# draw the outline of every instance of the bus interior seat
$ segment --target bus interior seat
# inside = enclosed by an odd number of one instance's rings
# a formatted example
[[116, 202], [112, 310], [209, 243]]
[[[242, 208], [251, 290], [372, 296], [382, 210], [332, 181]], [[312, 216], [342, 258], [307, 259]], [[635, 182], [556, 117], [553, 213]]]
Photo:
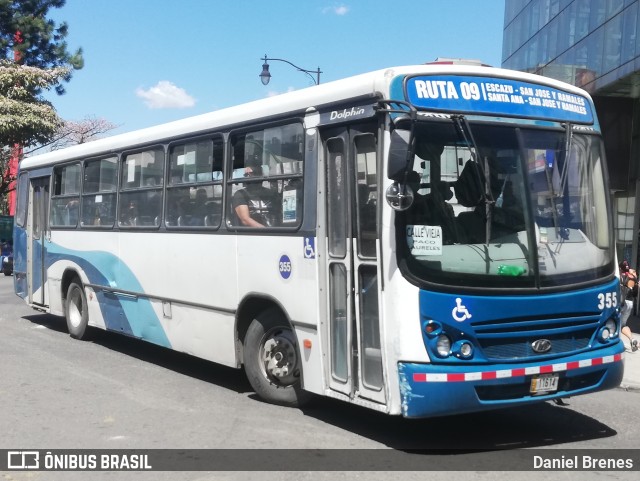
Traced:
[[189, 226], [194, 225], [193, 222], [193, 216], [191, 215], [179, 215], [177, 219], [177, 225], [180, 226]]
[[456, 219], [457, 229], [460, 243], [474, 244], [475, 243], [484, 243], [486, 240], [486, 223], [483, 215], [475, 211], [460, 212]]
[[204, 221], [204, 225], [207, 226], [218, 226], [220, 223], [221, 219], [221, 215], [218, 213], [214, 214], [210, 214], [205, 216]]
[[115, 220], [113, 215], [107, 214], [103, 214], [105, 215], [100, 215], [98, 218], [98, 224], [96, 225], [107, 226], [112, 226]]
[[155, 226], [159, 225], [159, 217], [157, 216], [156, 215], [155, 219], [150, 216], [138, 216], [133, 219], [133, 225], [136, 226]]
[[476, 207], [484, 200], [485, 194], [485, 177], [481, 167], [476, 161], [470, 159], [465, 164], [458, 179], [453, 185], [457, 201], [461, 205], [467, 207]]

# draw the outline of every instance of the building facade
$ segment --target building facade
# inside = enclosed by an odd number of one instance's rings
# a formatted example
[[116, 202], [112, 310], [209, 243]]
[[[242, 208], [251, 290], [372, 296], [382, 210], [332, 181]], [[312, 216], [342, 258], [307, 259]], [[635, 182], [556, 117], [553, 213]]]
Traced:
[[505, 0], [505, 13], [502, 64], [505, 68], [537, 73], [573, 84], [585, 89], [592, 95], [603, 131], [615, 212], [616, 246], [619, 259], [625, 258], [636, 268], [640, 260], [638, 238], [640, 223], [640, 37], [640, 0]]

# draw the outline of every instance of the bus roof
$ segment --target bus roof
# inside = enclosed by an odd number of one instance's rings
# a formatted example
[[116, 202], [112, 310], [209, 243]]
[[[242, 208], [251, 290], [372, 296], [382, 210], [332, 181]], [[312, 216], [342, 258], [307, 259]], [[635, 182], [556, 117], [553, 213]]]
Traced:
[[275, 117], [291, 112], [303, 112], [310, 108], [319, 108], [353, 99], [388, 95], [389, 86], [393, 79], [403, 75], [437, 75], [441, 74], [458, 75], [471, 75], [520, 80], [553, 87], [578, 94], [590, 99], [588, 93], [574, 86], [549, 78], [527, 73], [485, 66], [469, 65], [458, 65], [447, 63], [434, 63], [421, 65], [394, 67], [362, 74], [251, 102], [143, 129], [112, 136], [62, 149], [28, 157], [21, 162], [20, 169], [29, 169], [52, 164], [62, 161], [85, 158], [101, 155], [182, 136], [195, 135], [224, 127], [237, 125], [253, 119]]

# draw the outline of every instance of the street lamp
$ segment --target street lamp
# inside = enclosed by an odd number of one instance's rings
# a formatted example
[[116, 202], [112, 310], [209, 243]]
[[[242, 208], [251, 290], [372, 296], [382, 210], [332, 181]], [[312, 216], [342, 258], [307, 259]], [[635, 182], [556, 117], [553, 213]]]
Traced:
[[[266, 53], [262, 60], [264, 61], [261, 74], [259, 75], [264, 86], [270, 82], [271, 75], [269, 71], [269, 66], [268, 61], [279, 61], [284, 62], [292, 66], [298, 70], [306, 74], [313, 80], [316, 85], [320, 85], [320, 76], [321, 72], [319, 66], [317, 70], [309, 70], [301, 68], [295, 65], [287, 60], [275, 58], [267, 58]], [[315, 78], [311, 75], [312, 73], [316, 74]]]

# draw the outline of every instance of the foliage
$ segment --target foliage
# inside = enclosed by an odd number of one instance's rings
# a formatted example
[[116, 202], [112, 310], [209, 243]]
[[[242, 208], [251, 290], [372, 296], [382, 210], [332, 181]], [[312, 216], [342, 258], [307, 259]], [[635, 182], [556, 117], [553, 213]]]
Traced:
[[57, 131], [52, 142], [45, 146], [52, 150], [56, 150], [70, 146], [84, 143], [99, 138], [105, 133], [118, 127], [118, 125], [112, 123], [103, 118], [98, 118], [94, 116], [89, 116], [79, 121], [64, 121]]
[[0, 200], [8, 192], [13, 189], [12, 184], [14, 176], [9, 174], [8, 165], [12, 152], [16, 145], [28, 147], [37, 144], [49, 142], [60, 127], [62, 123], [52, 105], [35, 93], [51, 88], [68, 73], [68, 69], [64, 67], [59, 67], [47, 70], [35, 67], [20, 65], [4, 60], [0, 60]]
[[68, 69], [63, 67], [45, 70], [38, 68], [19, 65], [6, 61], [0, 61], [0, 146], [9, 147], [17, 143], [26, 146], [48, 142], [59, 127], [60, 121], [52, 105], [41, 97], [33, 94], [34, 90], [49, 89], [68, 73]]
[[[68, 82], [71, 78], [71, 71], [81, 69], [84, 63], [81, 48], [74, 53], [70, 53], [65, 39], [68, 33], [68, 25], [63, 21], [59, 26], [52, 20], [46, 18], [50, 9], [63, 7], [66, 0], [0, 0], [0, 58], [11, 60], [24, 65], [46, 69], [61, 67], [67, 68], [64, 76], [59, 79]], [[59, 94], [64, 93], [64, 87], [57, 81], [55, 88]]]
[[14, 147], [19, 146], [18, 153], [24, 147], [51, 142], [62, 123], [51, 104], [41, 97], [42, 91], [54, 88], [59, 95], [65, 92], [62, 83], [70, 81], [73, 70], [82, 69], [84, 61], [81, 48], [70, 54], [66, 40], [69, 26], [64, 22], [58, 24], [47, 17], [51, 9], [61, 8], [67, 0], [0, 0], [0, 200], [5, 201], [5, 194], [12, 189], [13, 180], [7, 169]]

